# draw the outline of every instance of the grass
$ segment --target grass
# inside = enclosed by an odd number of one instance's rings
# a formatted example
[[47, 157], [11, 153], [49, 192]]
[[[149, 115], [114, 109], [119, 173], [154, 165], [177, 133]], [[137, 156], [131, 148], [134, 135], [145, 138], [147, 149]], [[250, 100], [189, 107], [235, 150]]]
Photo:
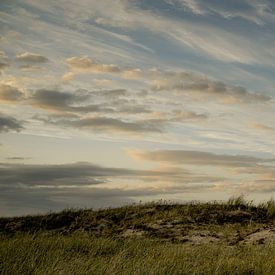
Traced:
[[196, 246], [189, 244], [177, 244], [147, 239], [135, 240], [137, 239], [121, 240], [112, 238], [96, 238], [84, 233], [79, 233], [68, 236], [56, 235], [23, 235], [10, 238], [2, 239], [0, 249], [0, 268], [3, 274], [188, 274], [275, 274], [275, 246], [266, 245], [260, 246], [231, 246], [211, 244], [198, 245]]
[[162, 202], [133, 205], [110, 209], [106, 209], [95, 211], [91, 209], [71, 209], [65, 210], [59, 213], [51, 213], [44, 215], [29, 216], [5, 218], [0, 218], [0, 233], [13, 234], [20, 232], [33, 233], [40, 231], [51, 231], [67, 233], [71, 233], [77, 231], [87, 231], [96, 236], [111, 236], [116, 235], [128, 228], [139, 229], [146, 229], [146, 225], [157, 223], [179, 223], [188, 227], [203, 225], [214, 225], [233, 224], [240, 223], [244, 225], [251, 223], [257, 223], [266, 224], [274, 221], [275, 215], [275, 201], [271, 200], [256, 206], [251, 202], [247, 202], [241, 197], [231, 199], [227, 202], [223, 203], [219, 202], [211, 202], [205, 203], [193, 202], [185, 204], [171, 204], [166, 202]]
[[44, 215], [4, 218], [0, 218], [0, 274], [7, 274], [275, 274], [275, 238], [274, 218], [275, 214], [275, 204], [273, 200], [256, 206], [251, 202], [247, 202], [242, 197], [231, 199], [225, 203], [216, 202], [204, 203], [172, 204], [165, 202], [142, 204], [95, 211], [89, 209], [67, 210], [57, 213], [51, 213]]

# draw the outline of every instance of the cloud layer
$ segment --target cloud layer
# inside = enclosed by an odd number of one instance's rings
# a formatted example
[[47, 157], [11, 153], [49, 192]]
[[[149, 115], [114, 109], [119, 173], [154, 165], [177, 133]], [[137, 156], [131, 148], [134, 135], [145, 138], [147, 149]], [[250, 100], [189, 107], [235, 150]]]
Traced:
[[78, 205], [99, 206], [112, 206], [144, 199], [152, 200], [162, 197], [171, 199], [224, 198], [232, 194], [243, 192], [254, 195], [258, 199], [272, 195], [275, 176], [274, 80], [275, 40], [273, 31], [275, 27], [275, 4], [270, 0], [236, 0], [232, 1], [174, 0], [147, 1], [137, 0], [79, 0], [76, 5], [74, 0], [0, 1], [1, 48], [0, 55], [0, 208], [6, 213], [27, 213]]

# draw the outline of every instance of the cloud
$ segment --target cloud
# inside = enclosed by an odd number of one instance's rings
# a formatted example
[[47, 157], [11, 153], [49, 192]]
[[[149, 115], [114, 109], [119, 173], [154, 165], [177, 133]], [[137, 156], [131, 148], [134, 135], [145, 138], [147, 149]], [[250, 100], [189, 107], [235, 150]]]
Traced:
[[[126, 66], [119, 66], [116, 64], [105, 64], [98, 61], [94, 61], [87, 56], [83, 57], [73, 57], [66, 59], [66, 63], [67, 63], [69, 67], [69, 71], [64, 74], [62, 78], [63, 80], [68, 81], [73, 80], [77, 74], [85, 73], [106, 74], [115, 74], [123, 79], [132, 80], [146, 80], [150, 76], [158, 75], [152, 70], [148, 71], [137, 68]], [[122, 90], [121, 88], [117, 90]]]
[[[116, 65], [110, 65], [95, 63], [87, 57], [77, 58], [73, 56], [72, 61], [75, 67], [83, 69], [86, 73], [88, 71], [94, 73], [112, 73], [119, 74], [120, 77], [127, 79], [137, 79], [143, 82], [145, 86], [151, 83], [151, 90], [156, 91], [166, 91], [170, 93], [170, 91], [178, 92], [178, 97], [181, 94], [201, 100], [208, 97], [217, 99], [221, 102], [227, 104], [262, 102], [267, 102], [272, 98], [262, 93], [249, 92], [246, 88], [239, 86], [235, 86], [229, 85], [221, 81], [211, 80], [205, 76], [185, 71], [163, 71], [156, 69], [143, 70], [136, 68], [131, 69], [120, 67]], [[114, 68], [112, 69], [102, 69], [104, 68]]]
[[55, 165], [23, 164], [0, 163], [0, 204], [5, 202], [5, 214], [0, 209], [1, 214], [7, 215], [7, 211], [18, 215], [21, 210], [23, 214], [34, 212], [37, 213], [38, 210], [48, 211], [61, 209], [67, 207], [93, 207], [116, 206], [119, 201], [120, 204], [128, 202], [138, 201], [142, 198], [153, 196], [160, 196], [163, 198], [170, 194], [175, 194], [191, 192], [199, 192], [209, 190], [214, 183], [222, 179], [203, 175], [194, 174], [182, 169], [168, 169], [142, 170], [106, 167], [101, 166], [89, 163], [76, 163]]
[[27, 52], [19, 54], [16, 56], [16, 60], [21, 62], [32, 63], [45, 63], [49, 61], [50, 60], [46, 57], [38, 54]]
[[150, 87], [152, 91], [164, 91], [169, 92], [173, 91], [178, 93], [177, 96], [184, 95], [193, 98], [203, 100], [208, 97], [215, 98], [221, 102], [227, 104], [247, 103], [264, 102], [270, 101], [271, 97], [266, 94], [248, 91], [245, 87], [229, 85], [221, 81], [212, 80], [202, 75], [185, 71], [162, 71], [154, 68], [147, 70], [142, 70], [138, 68], [132, 68], [132, 69], [120, 67], [113, 64], [109, 65], [93, 62], [89, 57], [73, 57], [67, 60], [70, 60], [71, 66], [80, 69], [80, 72], [105, 73], [117, 74], [122, 78], [143, 81], [143, 84], [147, 86], [151, 83]]
[[123, 78], [128, 79], [140, 79], [142, 77], [142, 73], [141, 69], [137, 68], [132, 68], [134, 69], [127, 69], [123, 70], [122, 75]]
[[10, 66], [8, 57], [7, 56], [3, 51], [0, 51], [0, 76], [1, 74], [6, 68]]
[[8, 63], [0, 62], [0, 71], [1, 71], [8, 67], [10, 65]]
[[16, 131], [18, 132], [22, 130], [23, 128], [22, 122], [21, 122], [14, 118], [9, 116], [6, 116], [0, 113], [0, 133], [5, 132], [12, 131]]
[[128, 104], [127, 106], [123, 105], [119, 106], [118, 105], [117, 112], [121, 113], [130, 114], [138, 114], [147, 113], [151, 113], [151, 111], [148, 107], [141, 105], [134, 105]]
[[111, 64], [101, 64], [96, 62], [92, 60], [86, 56], [82, 57], [71, 57], [66, 59], [66, 63], [70, 66], [71, 69], [74, 69], [82, 71], [89, 71], [95, 73], [118, 73], [121, 71], [119, 67], [117, 65]]
[[1, 84], [0, 87], [0, 101], [4, 101], [10, 103], [14, 103], [22, 99], [24, 96], [23, 92], [22, 92], [18, 89], [15, 87], [9, 85], [3, 84]]
[[[163, 12], [156, 12], [157, 9], [146, 8], [142, 9], [131, 1], [110, 1], [106, 7], [106, 3], [99, 4], [98, 2], [93, 6], [97, 7], [87, 15], [94, 22], [98, 25], [104, 27], [110, 27], [118, 31], [122, 29], [130, 32], [134, 32], [142, 29], [168, 40], [175, 42], [200, 54], [202, 53], [211, 58], [230, 63], [235, 62], [247, 64], [270, 62], [270, 54], [272, 50], [269, 46], [265, 48], [263, 54], [263, 48], [261, 43], [256, 43], [251, 40], [249, 36], [232, 31], [228, 28], [223, 28], [223, 24], [213, 24], [206, 20], [193, 20], [186, 16], [180, 16], [174, 17]], [[260, 14], [269, 8], [256, 8], [262, 4], [256, 0], [257, 4], [254, 5], [245, 0], [245, 6], [252, 9], [251, 13], [247, 12], [247, 8], [237, 4], [235, 0], [231, 7], [230, 4], [225, 4], [224, 13], [222, 8], [219, 10], [219, 1], [215, 1], [216, 5], [207, 0], [207, 4], [202, 5], [203, 1], [193, 0], [167, 0], [170, 2], [182, 3], [182, 7], [189, 9], [196, 15], [217, 14], [224, 18], [241, 17], [262, 24], [262, 20]], [[76, 12], [80, 14], [81, 9], [83, 9], [87, 3], [83, 2]], [[71, 3], [66, 7], [72, 9]], [[242, 8], [242, 13], [237, 11]], [[261, 58], [257, 53], [261, 52]], [[234, 2], [236, 7], [234, 12]], [[267, 16], [272, 15], [269, 12]], [[228, 14], [225, 10], [229, 10]], [[220, 1], [222, 3], [226, 2]]]
[[168, 3], [173, 4], [179, 4], [193, 12], [194, 14], [199, 15], [205, 15], [207, 13], [205, 9], [202, 8], [199, 2], [200, 1], [194, 0], [166, 0]]
[[0, 164], [0, 185], [16, 185], [21, 184], [29, 186], [38, 185], [47, 185], [51, 186], [58, 185], [79, 185], [86, 184], [84, 185], [97, 184], [105, 181], [100, 178], [110, 176], [114, 177], [119, 175], [121, 176], [131, 174], [131, 171], [126, 170], [122, 169], [108, 168], [103, 168], [99, 166], [93, 165], [86, 163], [74, 163], [76, 164], [54, 165], [30, 165], [8, 164]]
[[[50, 211], [59, 211], [70, 208], [85, 208], [90, 207], [94, 208], [117, 207], [127, 204], [149, 201], [163, 199], [171, 199], [171, 195], [179, 194], [196, 193], [204, 191], [208, 191], [212, 189], [210, 185], [198, 185], [194, 186], [182, 184], [181, 187], [156, 188], [156, 187], [137, 188], [133, 187], [126, 189], [122, 187], [101, 187], [97, 185], [86, 187], [85, 186], [76, 188], [69, 187], [67, 188], [63, 186], [63, 188], [57, 187], [33, 187], [27, 188], [24, 186], [19, 186], [15, 188], [2, 189], [0, 193], [0, 216], [14, 216], [30, 214], [47, 213]], [[186, 195], [182, 197], [186, 199]]]
[[66, 59], [66, 63], [70, 69], [62, 77], [63, 81], [67, 82], [73, 80], [79, 74], [85, 73], [85, 74], [89, 73], [98, 74], [114, 74], [119, 76], [124, 79], [136, 80], [141, 78], [145, 74], [138, 68], [121, 67], [115, 64], [106, 64], [99, 62], [93, 60], [87, 56], [82, 56], [78, 57], [74, 56], [76, 57], [71, 57]]
[[116, 99], [123, 96], [123, 97], [128, 96], [127, 90], [125, 89], [113, 89], [111, 90], [104, 90], [94, 91], [92, 94], [96, 96], [109, 98], [114, 99]]
[[272, 5], [270, 1], [266, 0], [263, 1], [259, 0], [250, 0], [232, 1], [226, 2], [222, 1], [196, 0], [167, 0], [167, 2], [177, 6], [181, 6], [187, 9], [193, 13], [197, 15], [204, 16], [211, 15], [215, 14], [227, 19], [236, 18], [238, 17], [243, 19], [254, 23], [258, 25], [263, 25], [272, 13]]
[[[44, 5], [34, 3], [33, 1], [26, 4], [25, 3], [19, 5], [20, 8], [12, 19], [16, 19], [16, 23], [20, 25], [22, 21], [27, 21], [29, 24], [43, 23], [37, 27], [38, 31], [36, 34], [41, 36], [41, 28], [49, 33], [59, 47], [64, 47], [64, 41], [71, 39], [71, 45], [66, 45], [72, 49], [70, 52], [73, 52], [73, 48], [76, 44], [71, 37], [78, 37], [75, 39], [82, 47], [83, 54], [93, 51], [97, 57], [100, 55], [104, 56], [106, 52], [114, 56], [126, 57], [133, 60], [133, 55], [129, 54], [129, 41], [139, 41], [136, 45], [146, 47], [150, 42], [139, 35], [140, 30], [158, 39], [164, 39], [171, 44], [175, 44], [187, 50], [187, 55], [191, 48], [197, 56], [205, 55], [208, 58], [230, 63], [238, 62], [246, 64], [273, 64], [274, 55], [272, 47], [274, 41], [272, 35], [262, 35], [262, 30], [259, 27], [250, 31], [241, 31], [242, 28], [235, 28], [229, 21], [230, 18], [244, 18], [246, 13], [248, 15], [245, 17], [250, 18], [256, 22], [268, 20], [268, 18], [273, 18], [272, 5], [270, 1], [253, 0], [253, 1], [202, 1], [201, 0], [167, 0], [165, 2], [183, 2], [183, 4], [177, 6], [174, 13], [168, 9], [165, 12], [163, 9], [163, 1], [160, 1], [157, 8], [156, 5], [148, 4], [141, 1], [104, 1], [103, 3], [98, 3], [98, 0], [83, 0], [76, 7], [74, 1], [68, 0], [66, 3], [54, 3], [55, 5], [48, 3], [46, 9]], [[40, 18], [30, 20], [30, 16], [23, 16], [23, 20], [21, 18], [16, 18], [17, 15], [22, 17], [22, 10], [33, 11], [28, 13], [35, 17], [38, 15]], [[196, 16], [189, 16], [185, 10], [193, 10]], [[135, 45], [130, 43], [131, 51], [136, 54]], [[256, 42], [252, 37], [259, 36], [261, 38]], [[48, 20], [41, 18], [40, 14], [44, 14]], [[61, 32], [66, 39], [59, 39]], [[138, 56], [135, 60], [143, 58], [146, 61], [146, 57]], [[198, 13], [209, 16], [201, 16], [198, 18]], [[115, 43], [114, 40], [117, 39], [121, 42]], [[181, 10], [177, 8], [179, 6], [184, 7]], [[212, 19], [215, 16], [216, 23]], [[54, 23], [54, 31], [51, 30]], [[150, 6], [156, 6], [150, 9]], [[90, 9], [91, 4], [93, 9]], [[51, 22], [55, 18], [54, 22]]]
[[40, 90], [35, 91], [31, 98], [30, 98], [32, 105], [38, 107], [47, 109], [51, 110], [68, 111], [74, 108], [70, 104], [80, 103], [88, 99], [90, 97], [86, 94], [82, 93], [68, 93], [62, 92], [55, 90], [40, 89]]
[[22, 161], [27, 159], [31, 159], [30, 158], [22, 157], [8, 157], [5, 159], [13, 161]]
[[85, 91], [77, 91], [73, 93], [61, 92], [56, 90], [52, 90], [40, 89], [35, 92], [30, 99], [32, 106], [39, 108], [45, 109], [51, 111], [64, 112], [79, 113], [102, 112], [113, 112], [113, 109], [104, 107], [100, 104], [94, 104], [82, 105], [92, 97]]
[[[45, 109], [50, 111], [65, 112], [69, 112], [77, 114], [82, 113], [84, 114], [93, 112], [98, 113], [139, 113], [150, 112], [144, 106], [134, 105], [128, 104], [128, 106], [121, 106], [118, 101], [121, 96], [126, 96], [128, 92], [124, 89], [102, 90], [89, 92], [88, 90], [77, 90], [73, 92], [63, 92], [56, 90], [41, 89], [34, 92], [32, 96], [29, 99], [33, 107]], [[89, 104], [90, 101], [95, 102], [97, 101], [98, 103]], [[110, 101], [113, 99], [117, 99], [116, 103], [115, 101]]]
[[[127, 133], [162, 133], [170, 123], [195, 120], [204, 120], [208, 118], [207, 114], [202, 114], [191, 111], [186, 111], [178, 109], [167, 112], [162, 112], [162, 116], [153, 111], [153, 106], [149, 107], [143, 104], [144, 100], [139, 98], [139, 95], [129, 93], [124, 89], [102, 90], [93, 91], [83, 90], [77, 90], [74, 92], [62, 92], [55, 90], [40, 89], [34, 92], [28, 101], [36, 108], [41, 108], [50, 111], [59, 112], [59, 115], [53, 115], [46, 118], [36, 116], [37, 119], [46, 123], [53, 124], [63, 127], [69, 127], [88, 130], [112, 132], [111, 131]], [[90, 117], [87, 116], [88, 113], [94, 113], [94, 116]], [[70, 119], [67, 114], [72, 114]], [[95, 103], [89, 104], [90, 101]], [[127, 119], [124, 115], [128, 115]]]
[[164, 150], [146, 151], [130, 150], [129, 153], [132, 157], [141, 160], [153, 161], [158, 162], [164, 162], [172, 164], [204, 165], [218, 166], [229, 167], [256, 167], [262, 163], [274, 162], [275, 159], [266, 159], [249, 156], [241, 155], [236, 155], [216, 154], [207, 152], [195, 151], [173, 150]]
[[261, 130], [271, 132], [275, 131], [275, 128], [261, 123], [253, 122], [255, 123], [250, 124], [250, 127], [257, 130]]
[[173, 110], [171, 115], [172, 115], [171, 121], [175, 121], [190, 120], [204, 120], [208, 118], [208, 115], [206, 114], [202, 114], [190, 111], [186, 111], [175, 109], [177, 110]]
[[5, 60], [9, 59], [8, 58], [5, 52], [1, 51], [0, 52], [0, 59], [3, 60], [3, 59]]
[[258, 193], [256, 194], [263, 193], [269, 194], [275, 192], [275, 178], [271, 179], [273, 180], [257, 180], [253, 182], [251, 182], [245, 183], [238, 187], [239, 186], [235, 186], [236, 190], [238, 188], [239, 191], [241, 192]]
[[107, 74], [115, 74], [125, 79], [140, 79], [142, 76], [142, 71], [138, 68], [131, 68], [127, 67], [123, 68], [115, 64], [106, 64], [99, 62], [97, 62], [93, 60], [87, 56], [82, 56], [78, 57], [74, 56], [66, 59], [66, 63], [69, 67], [69, 71], [65, 73], [61, 78], [65, 81], [69, 81], [73, 80], [76, 76], [78, 74], [84, 73]]
[[80, 162], [78, 163], [54, 165], [22, 164], [0, 163], [0, 184], [1, 188], [18, 187], [22, 186], [29, 187], [46, 188], [55, 187], [69, 186], [77, 188], [77, 187], [101, 184], [112, 181], [117, 178], [120, 179], [124, 178], [130, 181], [132, 180], [139, 180], [148, 182], [153, 181], [161, 181], [169, 179], [176, 180], [185, 180], [185, 184], [192, 181], [202, 181], [200, 182], [216, 181], [218, 178], [194, 174], [182, 169], [145, 170], [139, 170], [122, 168], [104, 167], [89, 163]]
[[259, 93], [254, 93], [249, 91], [244, 87], [228, 85], [220, 81], [211, 80], [206, 77], [191, 73], [185, 72], [158, 72], [158, 73], [152, 83], [151, 89], [154, 91], [168, 91], [166, 92], [174, 91], [178, 93], [178, 95], [181, 94], [201, 100], [208, 97], [216, 98], [224, 103], [230, 104], [239, 103], [268, 102], [271, 98], [265, 94]]
[[165, 121], [158, 119], [138, 120], [134, 121], [130, 121], [107, 117], [93, 117], [89, 118], [86, 118], [70, 120], [66, 119], [60, 120], [52, 123], [75, 128], [84, 129], [88, 129], [100, 131], [114, 132], [137, 133], [146, 133], [150, 132], [161, 133], [165, 125]]

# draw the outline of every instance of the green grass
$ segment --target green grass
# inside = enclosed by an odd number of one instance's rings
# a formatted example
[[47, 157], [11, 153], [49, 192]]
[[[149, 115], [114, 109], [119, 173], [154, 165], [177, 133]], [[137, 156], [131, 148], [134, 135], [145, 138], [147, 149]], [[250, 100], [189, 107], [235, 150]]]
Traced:
[[147, 239], [122, 240], [111, 238], [96, 238], [84, 233], [67, 236], [57, 235], [23, 235], [10, 238], [1, 238], [0, 253], [0, 266], [1, 274], [118, 274], [275, 274], [275, 246], [268, 245], [256, 246], [231, 246], [211, 244], [203, 245], [176, 244], [168, 242], [163, 242]]
[[89, 209], [71, 209], [60, 212], [41, 215], [20, 217], [0, 218], [0, 274], [275, 274], [275, 204], [273, 200], [257, 205], [245, 201], [242, 196], [225, 202], [174, 204], [163, 202], [133, 205], [112, 209], [104, 209], [96, 211]]

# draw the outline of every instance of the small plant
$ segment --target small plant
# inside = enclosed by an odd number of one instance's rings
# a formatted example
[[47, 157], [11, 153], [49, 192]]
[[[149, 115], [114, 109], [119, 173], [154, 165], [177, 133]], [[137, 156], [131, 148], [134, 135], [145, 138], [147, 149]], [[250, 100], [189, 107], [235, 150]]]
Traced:
[[275, 217], [275, 201], [273, 198], [271, 199], [270, 200], [266, 202], [267, 214], [268, 217], [272, 219], [274, 219]]
[[253, 201], [248, 201], [246, 200], [244, 195], [242, 194], [239, 196], [234, 196], [228, 199], [228, 202], [227, 200], [226, 205], [241, 209], [244, 208], [248, 208], [252, 206], [253, 206]]

